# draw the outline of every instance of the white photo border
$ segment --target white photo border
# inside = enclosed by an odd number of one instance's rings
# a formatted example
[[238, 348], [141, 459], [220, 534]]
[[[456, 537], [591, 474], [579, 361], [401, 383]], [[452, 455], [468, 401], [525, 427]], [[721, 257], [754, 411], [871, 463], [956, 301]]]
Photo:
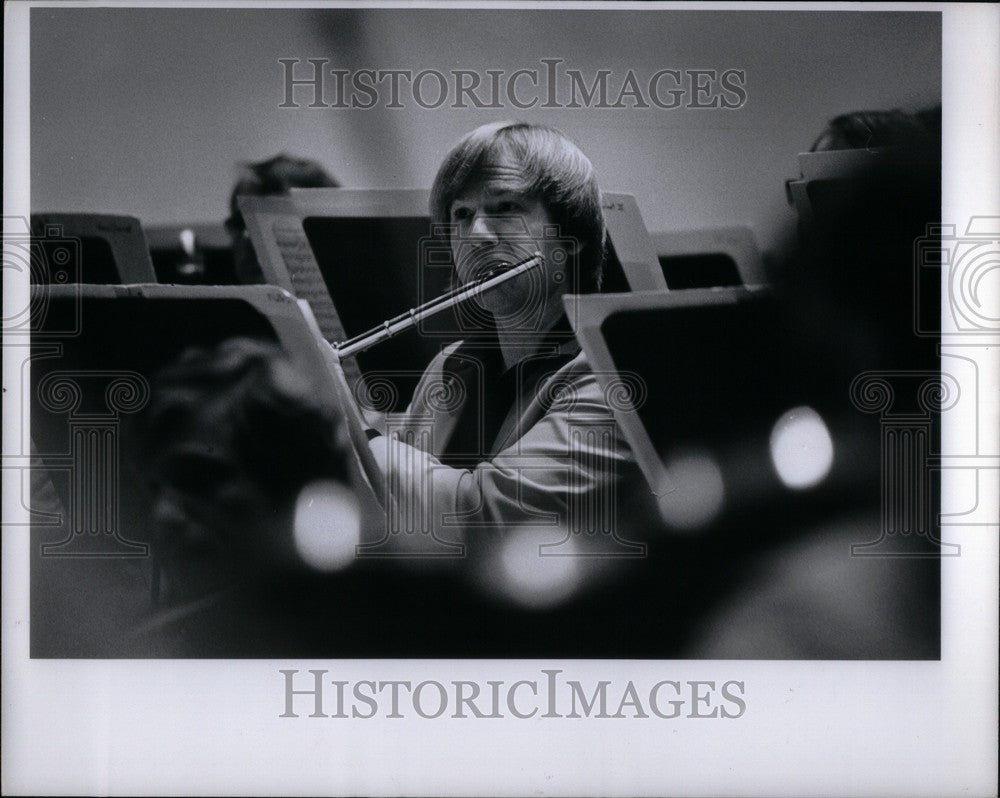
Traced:
[[[940, 662], [702, 661], [130, 660], [31, 660], [28, 651], [28, 536], [3, 531], [2, 634], [3, 651], [2, 784], [4, 794], [172, 794], [653, 795], [996, 795], [998, 528], [949, 526], [942, 530], [945, 542], [961, 544], [962, 555], [942, 560], [942, 645]], [[383, 718], [368, 720], [281, 718], [285, 695], [281, 669], [313, 670], [344, 680], [538, 680], [544, 668], [592, 683], [601, 678], [647, 684], [665, 680], [744, 681], [748, 711], [735, 721], [664, 720]], [[943, 220], [961, 229], [975, 216], [1000, 216], [1000, 9], [991, 5], [926, 5], [914, 7], [943, 14]], [[29, 217], [28, 13], [33, 3], [5, 5], [4, 217], [5, 221]], [[4, 347], [4, 453], [28, 420], [17, 416], [21, 368], [12, 348]], [[996, 451], [999, 389], [996, 357], [980, 388], [980, 418]], [[4, 319], [24, 304], [27, 278], [4, 269]], [[3, 524], [25, 523], [17, 488], [4, 472]], [[995, 520], [998, 506], [997, 480], [986, 480], [980, 500]], [[945, 414], [943, 452], [967, 420]], [[948, 512], [952, 487], [957, 474], [946, 473], [941, 510]], [[855, 4], [829, 4], [819, 8], [860, 10]], [[901, 11], [911, 7], [882, 4], [870, 9]], [[794, 5], [760, 4], [752, 7], [791, 9]], [[212, 3], [228, 7], [257, 6], [249, 3]], [[435, 7], [463, 8], [467, 3], [446, 3]]]

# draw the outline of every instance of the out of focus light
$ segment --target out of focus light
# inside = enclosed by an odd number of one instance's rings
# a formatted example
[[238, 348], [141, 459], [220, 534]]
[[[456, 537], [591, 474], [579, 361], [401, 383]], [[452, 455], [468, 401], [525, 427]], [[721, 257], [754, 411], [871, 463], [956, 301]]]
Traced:
[[571, 596], [580, 585], [582, 578], [579, 548], [573, 536], [557, 546], [539, 547], [558, 541], [551, 530], [513, 529], [506, 533], [500, 552], [500, 590], [509, 598], [520, 605], [532, 608], [544, 608], [554, 606]]
[[824, 479], [829, 472], [833, 461], [833, 443], [828, 429], [821, 416], [810, 407], [804, 406], [792, 409], [783, 414], [775, 424], [770, 437], [770, 453], [776, 472], [783, 483], [790, 488], [801, 489], [812, 487]]
[[196, 236], [194, 230], [190, 228], [184, 228], [179, 233], [179, 240], [184, 254], [189, 258], [193, 258], [196, 254]]
[[666, 461], [665, 465], [672, 489], [662, 495], [658, 502], [662, 518], [669, 526], [683, 530], [695, 530], [708, 524], [721, 512], [725, 498], [725, 490], [721, 469], [709, 452], [689, 451], [676, 454]]
[[305, 563], [318, 570], [331, 571], [343, 569], [353, 561], [356, 546], [360, 542], [361, 528], [361, 511], [354, 493], [345, 485], [335, 481], [325, 480], [311, 483], [302, 490], [297, 498], [294, 520], [293, 535], [296, 551]]

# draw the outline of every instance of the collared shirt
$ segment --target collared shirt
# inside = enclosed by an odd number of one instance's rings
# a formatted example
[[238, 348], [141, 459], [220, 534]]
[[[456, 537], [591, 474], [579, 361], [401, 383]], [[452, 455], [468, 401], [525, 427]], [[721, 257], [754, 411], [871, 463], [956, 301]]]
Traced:
[[[557, 537], [568, 531], [576, 543], [627, 548], [619, 539], [616, 524], [617, 488], [622, 478], [640, 478], [634, 455], [615, 422], [603, 388], [573, 339], [553, 340], [506, 371], [498, 361], [473, 355], [471, 348], [460, 343], [445, 348], [424, 372], [407, 412], [388, 420], [387, 435], [370, 441], [370, 449], [386, 477], [389, 513], [386, 537], [373, 548], [416, 547], [421, 556], [442, 553], [449, 544], [470, 540], [468, 531], [535, 527]], [[486, 400], [475, 402], [473, 394]]]
[[505, 448], [519, 415], [538, 394], [538, 389], [543, 380], [551, 377], [581, 352], [567, 319], [564, 315], [544, 336], [537, 347], [506, 368], [497, 339], [463, 343], [445, 360], [442, 371], [455, 383], [451, 388], [465, 397], [447, 443], [441, 450], [441, 462], [456, 467], [473, 468]]

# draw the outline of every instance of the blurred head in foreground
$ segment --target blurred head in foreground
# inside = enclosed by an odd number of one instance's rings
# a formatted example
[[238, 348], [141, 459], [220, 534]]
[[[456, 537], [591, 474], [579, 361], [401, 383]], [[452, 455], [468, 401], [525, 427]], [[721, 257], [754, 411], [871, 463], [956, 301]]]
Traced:
[[157, 375], [144, 423], [157, 557], [163, 565], [165, 588], [176, 596], [197, 593], [214, 581], [254, 579], [297, 563], [292, 528], [296, 500], [303, 489], [319, 480], [344, 482], [346, 459], [335, 442], [335, 416], [332, 406], [319, 399], [311, 384], [275, 344], [248, 338], [233, 338], [208, 348], [191, 348]]

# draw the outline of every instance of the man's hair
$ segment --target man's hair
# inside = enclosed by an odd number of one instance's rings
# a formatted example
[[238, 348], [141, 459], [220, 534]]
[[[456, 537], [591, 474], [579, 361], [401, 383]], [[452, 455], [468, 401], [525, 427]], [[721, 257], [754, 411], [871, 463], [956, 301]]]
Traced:
[[843, 114], [831, 119], [827, 126], [811, 147], [811, 151], [854, 149], [869, 149], [902, 145], [912, 146], [916, 142], [940, 137], [941, 123], [941, 110], [939, 106], [912, 114], [899, 110], [857, 111]]
[[914, 114], [892, 111], [857, 112], [834, 118], [826, 129], [815, 150], [875, 147], [884, 148], [879, 158], [827, 180], [824, 190], [810, 196], [811, 211], [807, 224], [800, 221], [798, 251], [783, 260], [773, 274], [776, 289], [789, 292], [788, 308], [799, 317], [802, 330], [810, 329], [818, 348], [827, 347], [823, 359], [831, 375], [839, 368], [846, 380], [867, 369], [939, 368], [938, 342], [932, 337], [913, 334], [916, 320], [940, 318], [940, 292], [922, 286], [939, 286], [940, 274], [937, 265], [921, 264], [915, 269], [914, 242], [932, 237], [931, 228], [938, 224], [941, 204], [941, 165], [940, 108], [934, 108]]
[[291, 157], [283, 153], [259, 162], [241, 164], [239, 177], [230, 194], [230, 215], [226, 222], [227, 227], [238, 230], [244, 227], [243, 217], [238, 205], [238, 197], [247, 195], [254, 196], [266, 196], [286, 194], [291, 188], [316, 188], [339, 187], [340, 183], [330, 176], [322, 166], [314, 161]]
[[557, 236], [575, 239], [579, 248], [579, 292], [594, 292], [600, 288], [604, 256], [605, 226], [598, 185], [591, 162], [577, 146], [560, 131], [543, 125], [512, 121], [503, 121], [484, 125], [467, 134], [450, 152], [440, 167], [431, 189], [430, 210], [433, 223], [441, 225], [449, 224], [451, 203], [462, 193], [481, 179], [488, 168], [504, 158], [511, 158], [521, 166], [522, 185], [517, 189], [525, 195], [539, 198], [558, 227]]
[[212, 417], [227, 425], [241, 466], [260, 486], [262, 491], [276, 498], [293, 498], [302, 487], [314, 480], [324, 478], [346, 479], [346, 458], [335, 443], [335, 417], [332, 407], [317, 397], [309, 382], [274, 343], [243, 337], [225, 340], [213, 346], [189, 348], [175, 361], [160, 371], [153, 381], [152, 400], [143, 420], [146, 445], [154, 450], [166, 446], [195, 419]]

